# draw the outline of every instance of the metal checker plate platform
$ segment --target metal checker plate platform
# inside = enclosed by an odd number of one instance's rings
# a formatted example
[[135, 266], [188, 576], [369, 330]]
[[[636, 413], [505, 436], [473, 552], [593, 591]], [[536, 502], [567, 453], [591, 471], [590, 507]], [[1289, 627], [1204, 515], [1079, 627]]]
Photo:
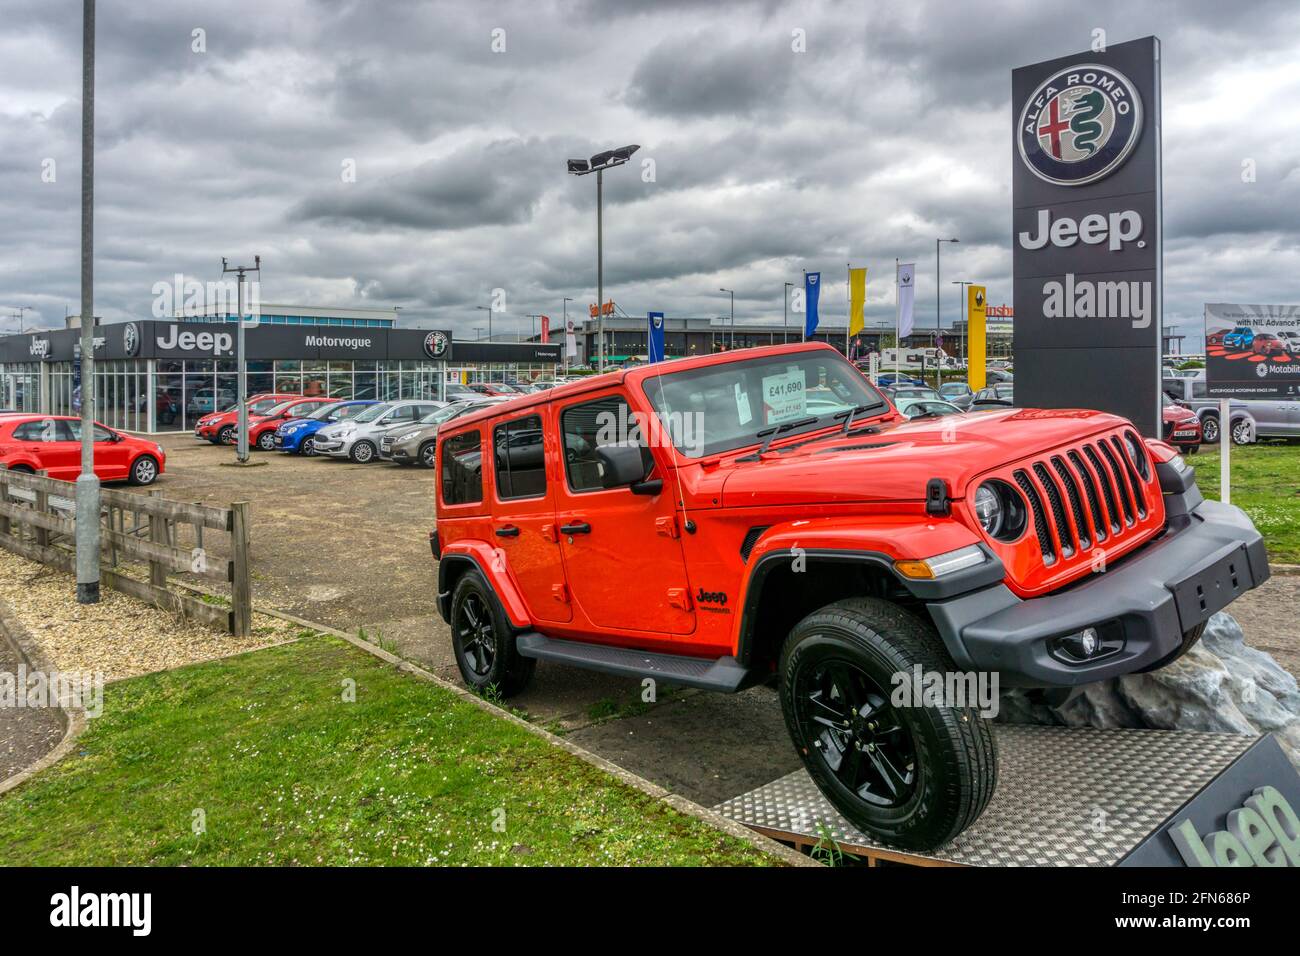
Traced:
[[885, 858], [974, 866], [1110, 866], [1115, 864], [1255, 742], [1256, 738], [1226, 734], [1145, 730], [1106, 730], [1010, 725], [994, 725], [1000, 776], [988, 808], [975, 824], [942, 849], [923, 854], [895, 850], [872, 841], [841, 817], [802, 769], [716, 806], [716, 812], [775, 838], [814, 844], [825, 834], [847, 852], [881, 852]]

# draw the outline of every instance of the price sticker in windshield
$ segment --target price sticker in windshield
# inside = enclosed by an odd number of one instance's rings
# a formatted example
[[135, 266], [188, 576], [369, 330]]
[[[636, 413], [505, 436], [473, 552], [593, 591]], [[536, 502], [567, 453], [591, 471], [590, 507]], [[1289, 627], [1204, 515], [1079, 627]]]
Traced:
[[795, 419], [805, 416], [807, 407], [805, 374], [803, 369], [796, 368], [785, 372], [763, 377], [762, 381], [764, 404], [765, 424], [773, 424]]

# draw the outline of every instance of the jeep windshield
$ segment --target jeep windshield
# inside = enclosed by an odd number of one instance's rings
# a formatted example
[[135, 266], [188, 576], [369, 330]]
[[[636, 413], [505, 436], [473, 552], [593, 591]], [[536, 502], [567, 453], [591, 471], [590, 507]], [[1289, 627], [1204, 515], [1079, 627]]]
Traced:
[[852, 413], [855, 423], [889, 410], [883, 396], [838, 353], [819, 352], [770, 356], [677, 372], [669, 372], [645, 379], [642, 386], [667, 434], [681, 453], [693, 459], [761, 443], [778, 428], [791, 435], [832, 426]]

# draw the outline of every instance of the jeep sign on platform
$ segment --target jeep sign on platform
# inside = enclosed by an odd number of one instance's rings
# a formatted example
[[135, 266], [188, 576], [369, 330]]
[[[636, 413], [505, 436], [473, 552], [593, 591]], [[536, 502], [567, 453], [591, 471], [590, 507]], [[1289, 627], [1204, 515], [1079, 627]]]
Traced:
[[1300, 397], [1300, 306], [1268, 305], [1206, 304], [1205, 309], [1207, 387], [1209, 396], [1295, 400]]
[[1128, 417], [1147, 435], [1160, 435], [1161, 256], [1159, 40], [1151, 37], [1013, 70], [1013, 212], [1016, 403], [1024, 407], [1096, 407]]

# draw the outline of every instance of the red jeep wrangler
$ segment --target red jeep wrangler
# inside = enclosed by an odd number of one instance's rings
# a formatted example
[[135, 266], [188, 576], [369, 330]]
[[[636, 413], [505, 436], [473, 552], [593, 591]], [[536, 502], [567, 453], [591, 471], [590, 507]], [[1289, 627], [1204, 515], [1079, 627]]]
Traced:
[[[1208, 617], [1270, 574], [1262, 538], [1240, 509], [1203, 499], [1185, 462], [1165, 442], [1141, 439], [1129, 421], [1088, 410], [1003, 410], [907, 421], [834, 348], [800, 343], [687, 359], [593, 377], [466, 415], [440, 430], [437, 454], [437, 529], [430, 537], [438, 568], [440, 612], [451, 628], [457, 661], [467, 685], [509, 696], [524, 688], [538, 659], [729, 693], [775, 678], [788, 730], [813, 780], [851, 822], [889, 844], [925, 850], [945, 843], [980, 816], [996, 785], [995, 743], [981, 708], [961, 692], [976, 681], [1065, 693], [1081, 684], [1167, 665], [1194, 644]], [[923, 682], [941, 694], [909, 693]]]

